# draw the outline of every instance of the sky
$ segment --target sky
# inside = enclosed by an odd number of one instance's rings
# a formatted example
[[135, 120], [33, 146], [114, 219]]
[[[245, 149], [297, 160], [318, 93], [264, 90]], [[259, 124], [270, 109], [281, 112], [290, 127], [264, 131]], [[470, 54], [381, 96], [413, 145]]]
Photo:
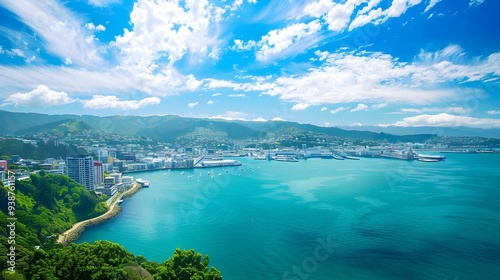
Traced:
[[189, 0], [183, 1], [141, 0], [83, 0], [69, 1], [47, 0], [0, 0], [0, 110], [54, 114], [127, 115], [163, 115], [255, 121], [285, 120], [324, 126], [415, 126], [500, 128], [500, 0], [335, 0], [295, 1], [228, 0], [224, 1]]

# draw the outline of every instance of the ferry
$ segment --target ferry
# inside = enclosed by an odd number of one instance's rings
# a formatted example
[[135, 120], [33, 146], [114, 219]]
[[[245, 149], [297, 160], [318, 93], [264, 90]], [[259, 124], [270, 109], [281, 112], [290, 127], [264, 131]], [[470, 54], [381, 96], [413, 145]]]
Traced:
[[274, 158], [274, 160], [278, 161], [291, 162], [298, 162], [300, 161], [293, 156], [287, 155], [276, 155]]
[[446, 159], [446, 156], [442, 155], [438, 155], [424, 154], [418, 154], [417, 153], [416, 158], [421, 161], [426, 161], [430, 162], [439, 161]]
[[137, 181], [136, 182], [140, 184], [143, 187], [148, 187], [150, 186], [150, 182], [148, 180], [144, 180], [140, 178], [139, 178], [135, 180]]

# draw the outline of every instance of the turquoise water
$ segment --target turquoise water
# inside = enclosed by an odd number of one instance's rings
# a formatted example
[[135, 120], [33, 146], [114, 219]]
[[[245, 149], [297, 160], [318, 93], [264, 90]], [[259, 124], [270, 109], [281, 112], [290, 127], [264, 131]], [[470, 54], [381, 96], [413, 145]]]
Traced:
[[[210, 264], [221, 270], [224, 279], [470, 279], [500, 279], [500, 155], [487, 155], [447, 154], [447, 160], [438, 163], [410, 162], [386, 159], [337, 160], [311, 159], [298, 162], [272, 162], [241, 158], [243, 166], [229, 168], [225, 171], [221, 168], [178, 171], [159, 171], [132, 174], [137, 178], [141, 177], [151, 182], [151, 188], [141, 190], [123, 203], [123, 211], [115, 219], [89, 229], [79, 238], [78, 243], [104, 239], [119, 243], [133, 253], [160, 262], [170, 257], [176, 247], [195, 250], [210, 257]], [[215, 178], [211, 179], [207, 172], [214, 174]]]

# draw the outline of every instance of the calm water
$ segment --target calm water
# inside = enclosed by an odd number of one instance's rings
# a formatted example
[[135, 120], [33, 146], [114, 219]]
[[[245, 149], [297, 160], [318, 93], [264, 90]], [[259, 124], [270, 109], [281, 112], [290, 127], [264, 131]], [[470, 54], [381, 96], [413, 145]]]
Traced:
[[[151, 188], [141, 190], [134, 196], [123, 203], [123, 211], [117, 218], [87, 230], [77, 242], [92, 242], [103, 239], [119, 243], [133, 253], [160, 262], [170, 257], [176, 247], [195, 250], [210, 257], [210, 264], [221, 270], [224, 279], [472, 279], [500, 279], [500, 155], [447, 154], [447, 161], [435, 163], [409, 162], [388, 159], [336, 160], [312, 159], [296, 163], [259, 161], [242, 157], [243, 166], [230, 168], [225, 172], [222, 168], [181, 171], [160, 171], [133, 174], [135, 178], [143, 177], [151, 182]], [[216, 176], [213, 180], [207, 175], [208, 171]]]

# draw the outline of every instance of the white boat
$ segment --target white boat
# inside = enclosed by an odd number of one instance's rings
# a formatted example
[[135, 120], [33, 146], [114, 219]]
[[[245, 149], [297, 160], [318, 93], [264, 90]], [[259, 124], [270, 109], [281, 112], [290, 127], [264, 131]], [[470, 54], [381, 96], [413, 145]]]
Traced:
[[300, 161], [293, 156], [287, 155], [278, 155], [274, 157], [274, 160], [278, 161], [291, 162], [296, 162]]

